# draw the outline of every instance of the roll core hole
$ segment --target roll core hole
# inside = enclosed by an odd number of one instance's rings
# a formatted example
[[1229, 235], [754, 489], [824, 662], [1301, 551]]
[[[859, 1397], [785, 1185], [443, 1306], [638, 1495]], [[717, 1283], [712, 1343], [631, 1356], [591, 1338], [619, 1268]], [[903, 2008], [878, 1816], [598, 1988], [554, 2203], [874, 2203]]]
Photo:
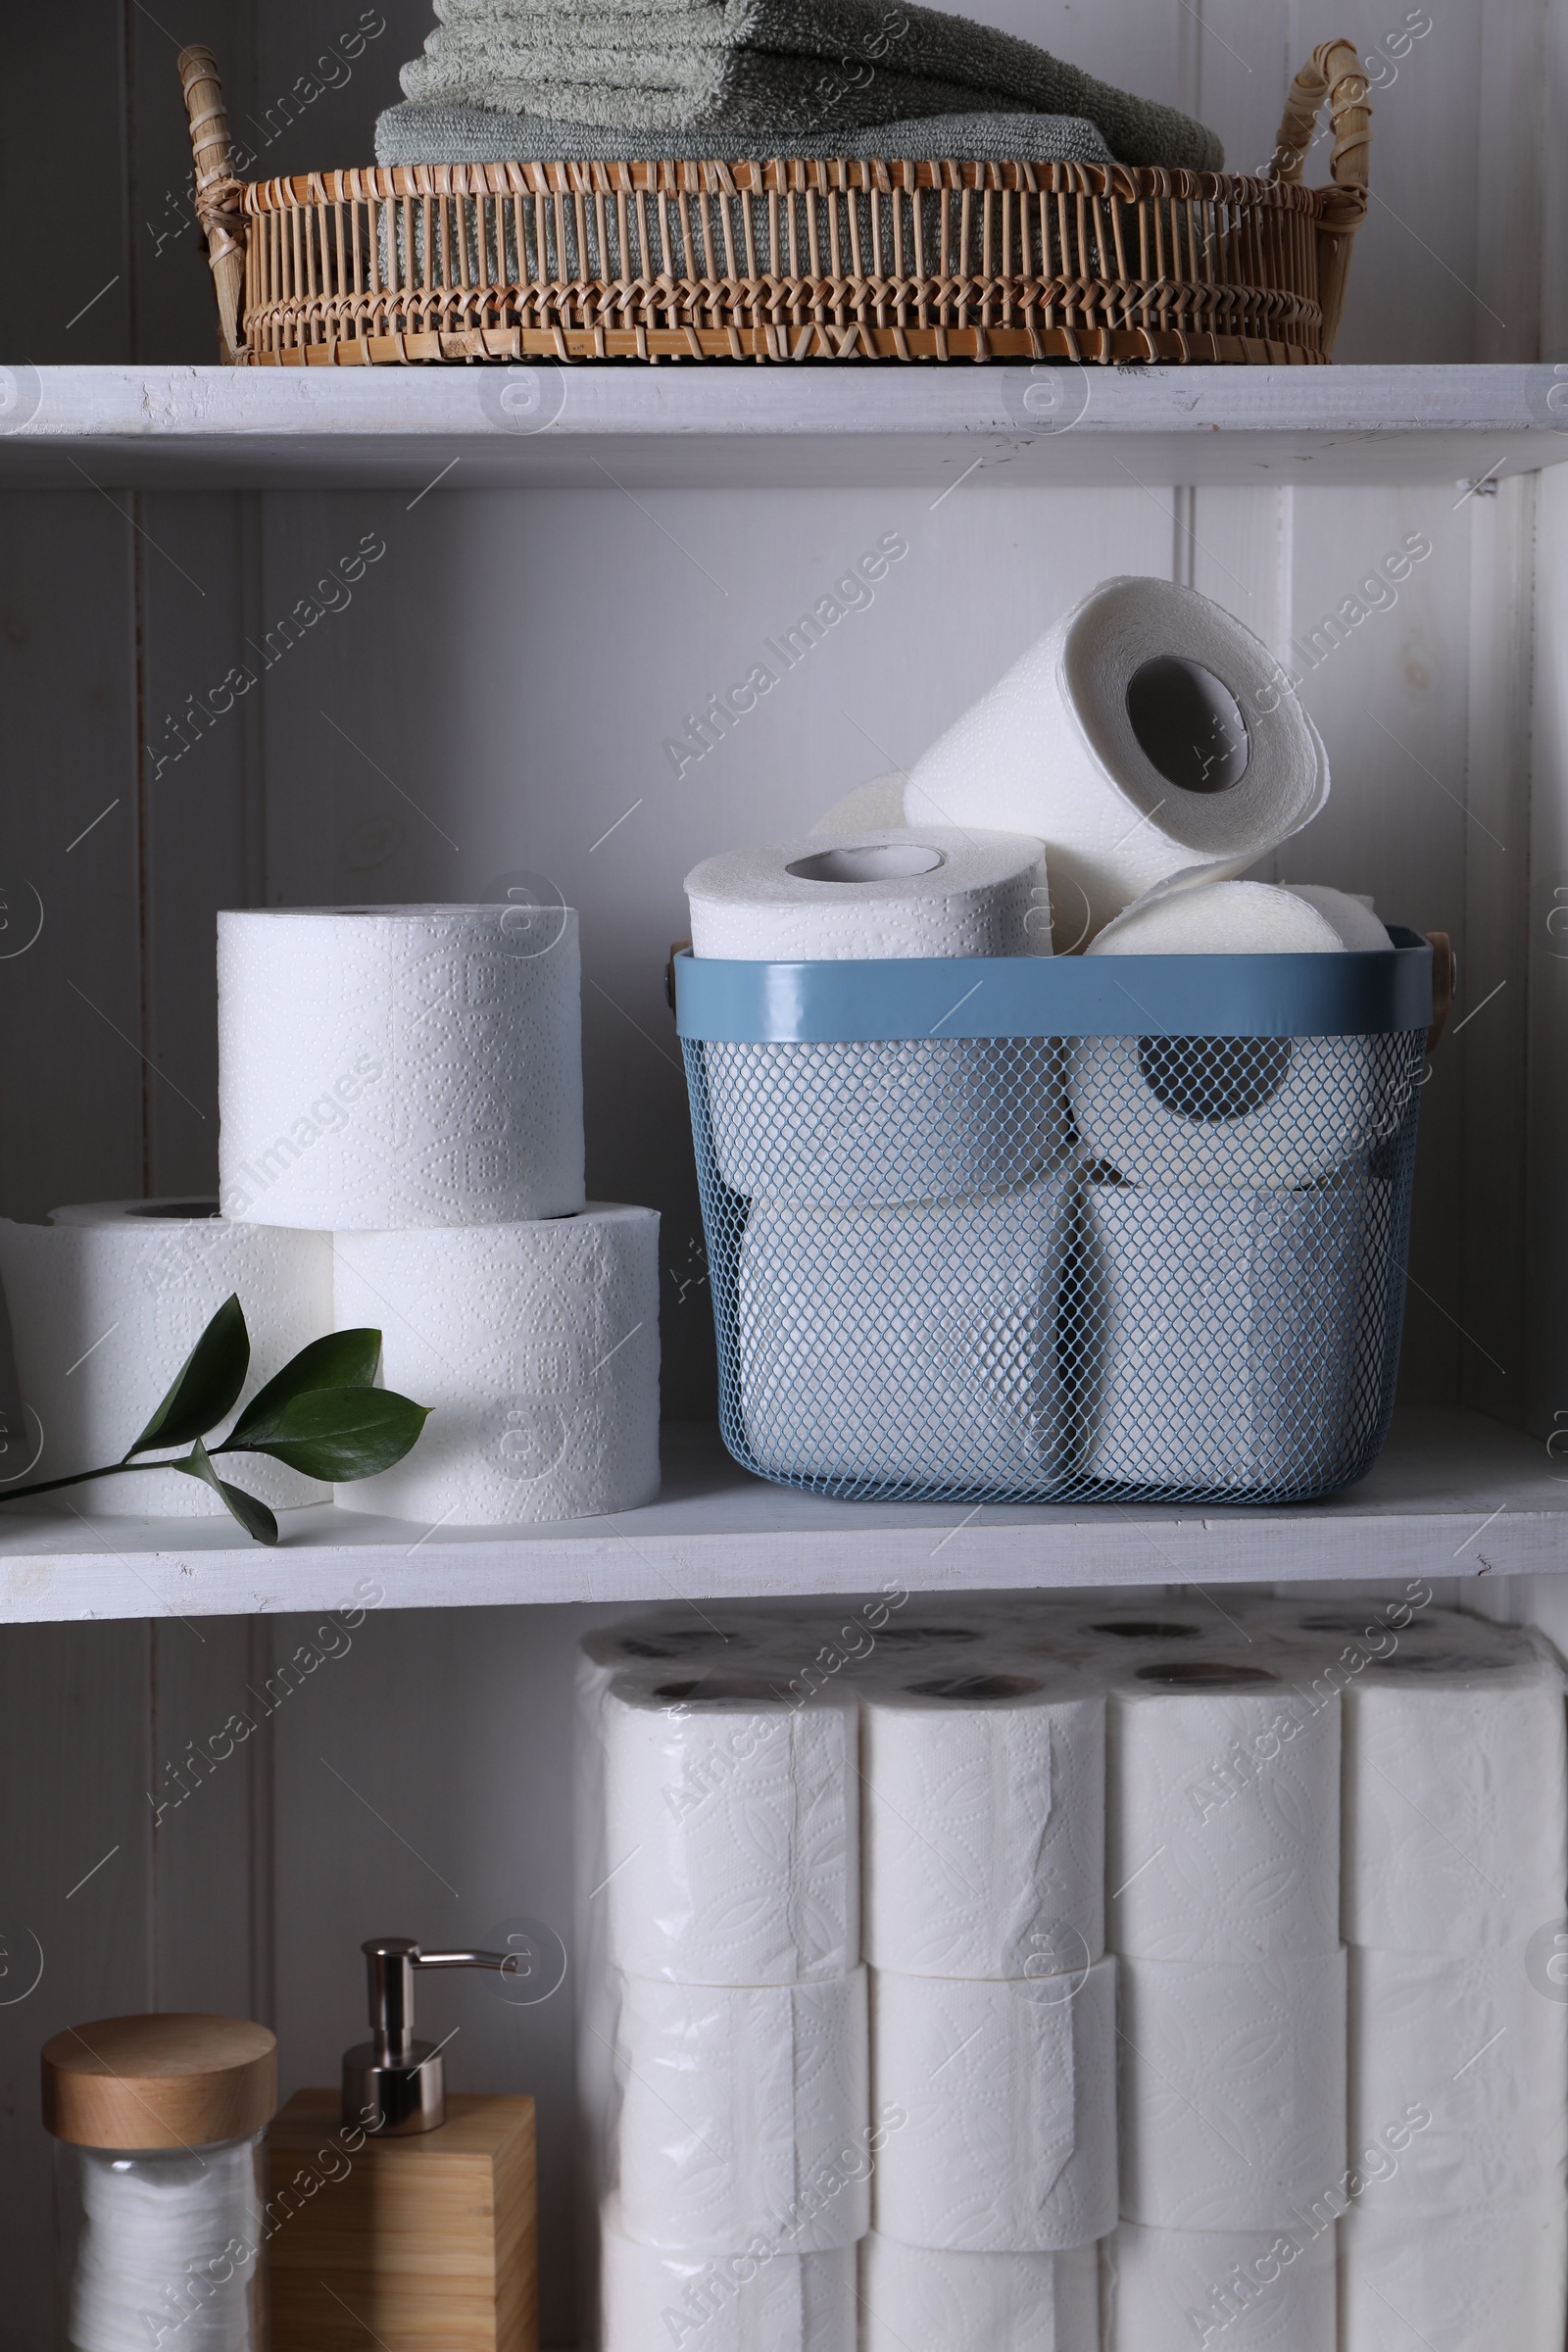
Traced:
[[1090, 1630], [1098, 1635], [1137, 1640], [1186, 1640], [1198, 1638], [1198, 1628], [1180, 1623], [1151, 1620], [1127, 1620], [1093, 1625]]
[[653, 1695], [661, 1701], [676, 1703], [737, 1702], [746, 1703], [767, 1703], [779, 1701], [783, 1694], [776, 1688], [760, 1679], [743, 1678], [721, 1679], [716, 1678], [678, 1682], [660, 1685]]
[[1280, 1679], [1266, 1669], [1218, 1662], [1182, 1659], [1166, 1665], [1149, 1665], [1136, 1669], [1136, 1678], [1173, 1690], [1240, 1690], [1273, 1684]]
[[893, 843], [837, 847], [798, 859], [785, 868], [791, 876], [808, 881], [846, 884], [864, 883], [916, 877], [938, 870], [946, 861], [942, 853], [929, 845], [914, 843]]
[[1165, 781], [1183, 791], [1207, 795], [1231, 790], [1243, 779], [1250, 758], [1250, 741], [1242, 709], [1220, 679], [1200, 664], [1175, 655], [1161, 655], [1144, 662], [1127, 683], [1126, 706], [1134, 736], [1152, 766]]
[[941, 1677], [909, 1685], [908, 1689], [914, 1694], [937, 1699], [981, 1701], [1022, 1697], [1033, 1694], [1043, 1689], [1039, 1683], [1022, 1677], [999, 1674]]
[[164, 1203], [152, 1203], [133, 1205], [127, 1212], [128, 1216], [151, 1220], [216, 1220], [220, 1213], [218, 1200], [209, 1199]]

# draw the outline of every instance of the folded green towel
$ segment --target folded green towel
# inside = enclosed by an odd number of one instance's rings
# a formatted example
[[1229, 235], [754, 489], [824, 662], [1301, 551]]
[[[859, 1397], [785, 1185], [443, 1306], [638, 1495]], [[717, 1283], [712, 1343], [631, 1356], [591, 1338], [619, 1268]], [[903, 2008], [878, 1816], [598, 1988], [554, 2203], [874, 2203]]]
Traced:
[[403, 90], [413, 100], [595, 123], [635, 133], [704, 128], [722, 151], [799, 152], [805, 139], [931, 115], [1022, 113], [1086, 118], [1098, 126], [1117, 161], [1218, 171], [1224, 155], [1214, 134], [1174, 109], [1111, 88], [1013, 35], [900, 0], [652, 0], [646, 10], [618, 7], [613, 0], [565, 0], [554, 7], [524, 6], [517, 0], [445, 0], [444, 21], [428, 38], [424, 55], [403, 68]]
[[[640, 161], [665, 153], [645, 133], [574, 121], [492, 112], [468, 107], [407, 102], [383, 112], [376, 126], [375, 157], [381, 166], [516, 161]], [[1109, 163], [1111, 154], [1094, 123], [1076, 118], [965, 113], [936, 116], [797, 140], [788, 152], [808, 157], [894, 157], [902, 159]], [[699, 131], [682, 137], [680, 153], [704, 160], [719, 152]], [[762, 160], [770, 149], [745, 155], [731, 142], [724, 160]]]

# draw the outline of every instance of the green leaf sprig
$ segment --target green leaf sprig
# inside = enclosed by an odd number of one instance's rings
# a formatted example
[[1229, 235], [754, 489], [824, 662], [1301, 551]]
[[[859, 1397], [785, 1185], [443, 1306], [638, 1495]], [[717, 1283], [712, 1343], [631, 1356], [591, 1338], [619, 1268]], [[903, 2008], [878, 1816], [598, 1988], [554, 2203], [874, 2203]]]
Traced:
[[[382, 1334], [368, 1327], [330, 1334], [306, 1346], [251, 1399], [222, 1444], [210, 1449], [203, 1441], [234, 1408], [250, 1367], [251, 1343], [238, 1297], [232, 1294], [214, 1314], [152, 1417], [119, 1463], [17, 1489], [0, 1490], [0, 1500], [18, 1499], [130, 1471], [170, 1468], [209, 1484], [250, 1537], [270, 1545], [280, 1540], [276, 1517], [263, 1501], [221, 1477], [216, 1464], [232, 1453], [259, 1453], [325, 1483], [349, 1483], [374, 1475], [404, 1458], [420, 1435], [429, 1409], [374, 1385], [381, 1363]], [[143, 1460], [137, 1456], [186, 1445], [191, 1450], [180, 1459]]]

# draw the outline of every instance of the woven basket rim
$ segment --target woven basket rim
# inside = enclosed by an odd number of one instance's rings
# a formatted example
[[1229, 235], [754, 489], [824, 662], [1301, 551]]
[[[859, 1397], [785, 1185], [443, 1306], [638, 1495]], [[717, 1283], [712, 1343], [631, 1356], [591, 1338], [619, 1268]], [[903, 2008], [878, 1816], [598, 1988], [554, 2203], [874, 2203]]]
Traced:
[[935, 189], [1012, 190], [1127, 202], [1173, 199], [1266, 207], [1312, 218], [1359, 216], [1366, 208], [1365, 193], [1332, 185], [1320, 187], [1257, 175], [1070, 162], [814, 158], [785, 157], [742, 162], [679, 157], [631, 161], [543, 161], [362, 167], [242, 182], [243, 211], [248, 218], [334, 203], [406, 198], [623, 193], [754, 195]]

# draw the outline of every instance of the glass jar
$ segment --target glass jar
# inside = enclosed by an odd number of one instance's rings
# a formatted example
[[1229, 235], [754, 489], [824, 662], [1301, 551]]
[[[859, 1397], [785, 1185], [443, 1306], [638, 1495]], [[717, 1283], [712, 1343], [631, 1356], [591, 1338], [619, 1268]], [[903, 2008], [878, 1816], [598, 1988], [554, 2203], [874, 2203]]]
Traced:
[[266, 2336], [261, 2272], [265, 2197], [264, 2139], [276, 2100], [275, 2039], [267, 2029], [239, 2019], [168, 2014], [100, 2021], [54, 2035], [42, 2052], [44, 2123], [55, 2138], [60, 2343], [72, 2352], [263, 2352]]
[[262, 2352], [259, 2278], [265, 2194], [263, 2164], [265, 2133], [258, 2132], [238, 2139], [197, 2147], [114, 2150], [57, 2142], [55, 2152], [59, 2298], [63, 2341], [71, 2352]]

